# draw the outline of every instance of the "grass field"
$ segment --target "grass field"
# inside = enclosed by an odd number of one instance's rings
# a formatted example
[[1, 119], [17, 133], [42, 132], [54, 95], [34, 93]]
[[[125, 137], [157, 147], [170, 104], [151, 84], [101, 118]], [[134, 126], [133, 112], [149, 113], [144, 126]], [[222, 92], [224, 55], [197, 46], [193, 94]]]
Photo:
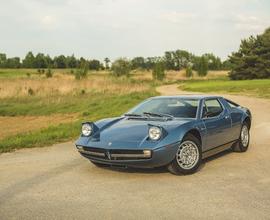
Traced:
[[270, 80], [234, 81], [227, 80], [227, 71], [210, 71], [207, 77], [200, 78], [195, 74], [193, 78], [189, 79], [185, 78], [185, 71], [169, 71], [166, 75], [166, 79], [162, 82], [156, 82], [152, 80], [152, 75], [150, 71], [133, 71], [129, 78], [116, 78], [111, 76], [108, 71], [103, 71], [97, 72], [93, 71], [89, 72], [86, 79], [78, 80], [71, 74], [71, 70], [66, 69], [62, 70], [53, 70], [53, 78], [46, 78], [44, 74], [39, 74], [37, 70], [21, 69], [0, 69], [0, 152], [7, 152], [16, 149], [26, 147], [38, 147], [75, 139], [80, 134], [80, 125], [82, 121], [94, 121], [103, 118], [116, 116], [120, 115], [141, 101], [151, 96], [158, 95], [155, 91], [155, 87], [162, 84], [168, 84], [177, 82], [181, 82], [180, 87], [185, 90], [201, 92], [212, 92], [245, 94], [262, 97], [270, 98]]
[[264, 98], [270, 98], [270, 79], [266, 79], [264, 80], [244, 80], [240, 81], [222, 80], [209, 80], [187, 81], [180, 83], [180, 87], [182, 90], [198, 92], [213, 93], [224, 93], [236, 94], [245, 95]]
[[4, 75], [1, 69], [3, 75], [0, 81], [0, 152], [7, 152], [16, 148], [42, 146], [64, 141], [72, 140], [78, 136], [80, 132], [80, 125], [82, 121], [94, 121], [102, 118], [118, 116], [125, 112], [139, 102], [147, 98], [156, 94], [152, 83], [139, 80], [112, 77], [106, 73], [99, 74], [90, 72], [88, 78], [81, 80], [75, 80], [73, 75], [67, 74], [63, 71], [55, 72], [54, 77], [48, 79], [41, 75], [34, 73], [29, 77], [23, 76], [27, 70], [15, 70], [19, 72], [13, 76], [13, 72], [7, 69]]

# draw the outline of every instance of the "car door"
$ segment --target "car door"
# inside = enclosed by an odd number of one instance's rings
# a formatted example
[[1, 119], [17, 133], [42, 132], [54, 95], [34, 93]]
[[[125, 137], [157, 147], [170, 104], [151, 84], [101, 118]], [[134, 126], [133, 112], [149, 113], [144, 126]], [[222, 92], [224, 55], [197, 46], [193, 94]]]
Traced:
[[206, 145], [205, 150], [209, 150], [213, 148], [227, 143], [231, 141], [231, 134], [230, 136], [231, 128], [231, 119], [230, 112], [223, 106], [218, 98], [210, 98], [204, 100], [202, 116], [202, 120], [206, 130]]
[[232, 129], [231, 136], [232, 140], [236, 140], [240, 137], [239, 136], [241, 130], [242, 124], [242, 118], [243, 114], [241, 110], [239, 109], [239, 105], [230, 101], [231, 100], [223, 100], [228, 103], [226, 104], [228, 105], [231, 117], [232, 125]]

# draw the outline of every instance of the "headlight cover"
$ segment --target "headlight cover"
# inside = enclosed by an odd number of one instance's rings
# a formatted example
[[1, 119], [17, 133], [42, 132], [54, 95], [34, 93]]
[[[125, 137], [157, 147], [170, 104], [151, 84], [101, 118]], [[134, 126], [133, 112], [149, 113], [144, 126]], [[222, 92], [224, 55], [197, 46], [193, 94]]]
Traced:
[[93, 130], [92, 126], [90, 126], [92, 125], [88, 123], [84, 123], [83, 125], [82, 123], [82, 134], [85, 136], [90, 136], [92, 134]]
[[149, 138], [152, 140], [156, 141], [160, 139], [162, 134], [162, 130], [161, 128], [156, 126], [151, 126], [153, 127], [150, 127], [148, 132], [149, 134]]

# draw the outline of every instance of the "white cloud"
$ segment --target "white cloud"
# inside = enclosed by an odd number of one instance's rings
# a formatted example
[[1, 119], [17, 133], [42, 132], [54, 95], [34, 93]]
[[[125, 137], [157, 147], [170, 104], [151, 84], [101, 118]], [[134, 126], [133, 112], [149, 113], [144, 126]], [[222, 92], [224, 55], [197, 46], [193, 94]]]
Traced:
[[45, 27], [50, 27], [55, 25], [56, 24], [56, 20], [55, 17], [54, 17], [50, 15], [47, 15], [43, 16], [40, 20], [42, 25], [47, 26]]
[[180, 23], [190, 21], [194, 19], [195, 17], [196, 19], [198, 15], [194, 13], [186, 12], [180, 12], [172, 11], [170, 12], [166, 12], [161, 15], [161, 18], [167, 21], [174, 23]]
[[268, 22], [269, 21], [258, 16], [241, 14], [237, 14], [235, 20], [235, 25], [236, 29], [245, 31], [249, 31], [262, 32], [270, 23]]

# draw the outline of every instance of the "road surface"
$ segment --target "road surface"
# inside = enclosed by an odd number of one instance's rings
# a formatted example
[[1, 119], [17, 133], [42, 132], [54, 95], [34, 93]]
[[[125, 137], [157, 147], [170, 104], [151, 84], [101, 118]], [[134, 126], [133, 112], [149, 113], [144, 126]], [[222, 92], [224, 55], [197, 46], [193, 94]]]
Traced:
[[[133, 169], [124, 170], [103, 168], [97, 168], [77, 153], [72, 142], [64, 143], [42, 148], [24, 149], [0, 155], [0, 220], [13, 219], [186, 219], [270, 219], [270, 100], [249, 97], [225, 95], [241, 104], [250, 108], [253, 114], [252, 136], [250, 148], [247, 153], [235, 153], [227, 152], [206, 160], [197, 174], [186, 176], [175, 176], [169, 173], [164, 169], [147, 170]], [[176, 85], [168, 85], [157, 88], [164, 95], [181, 94]]]

